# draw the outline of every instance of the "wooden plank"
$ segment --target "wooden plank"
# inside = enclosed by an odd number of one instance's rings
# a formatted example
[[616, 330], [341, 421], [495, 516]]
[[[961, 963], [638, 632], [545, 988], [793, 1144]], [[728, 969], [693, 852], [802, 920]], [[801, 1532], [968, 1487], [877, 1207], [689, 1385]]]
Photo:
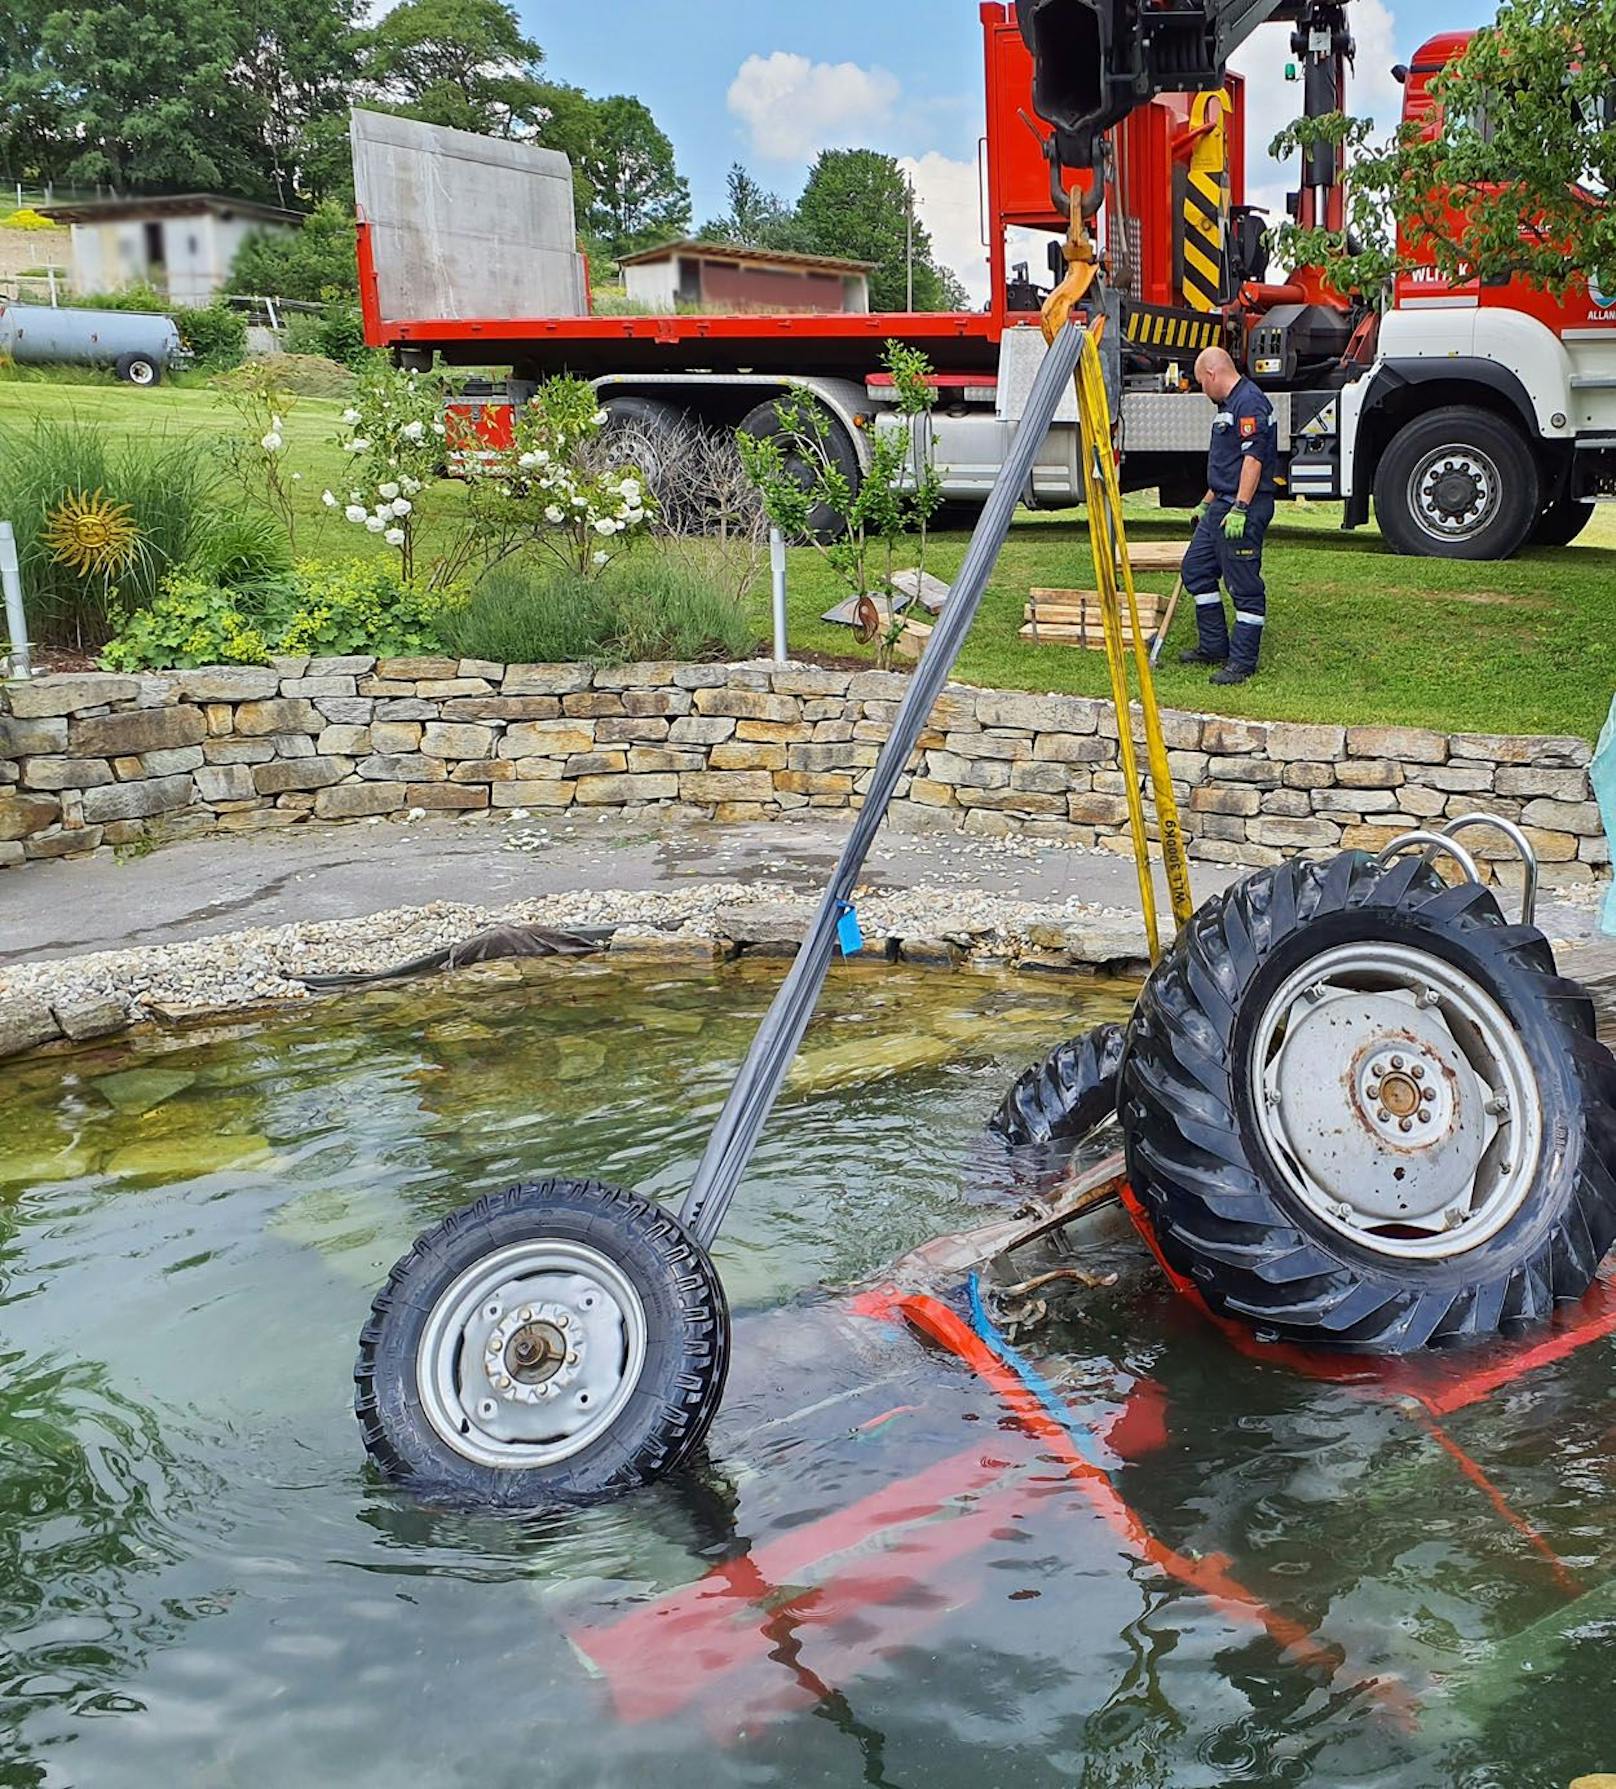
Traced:
[[[1104, 611], [1097, 605], [1026, 604], [1023, 618], [1057, 620], [1102, 619]], [[1160, 612], [1161, 605], [1158, 599], [1153, 598], [1148, 601], [1142, 600], [1137, 604], [1141, 618], [1152, 617]], [[1125, 619], [1129, 612], [1125, 602], [1119, 610]]]
[[[1067, 625], [1055, 626], [1029, 622], [1020, 629], [1020, 637], [1039, 643], [1075, 645], [1097, 650], [1104, 650], [1103, 633], [1097, 629], [1081, 629]], [[1131, 650], [1132, 643], [1125, 629], [1124, 642]], [[1147, 645], [1151, 637], [1147, 632]]]
[[1131, 569], [1136, 572], [1179, 572], [1189, 544], [1163, 541], [1134, 543], [1129, 544], [1129, 561]]

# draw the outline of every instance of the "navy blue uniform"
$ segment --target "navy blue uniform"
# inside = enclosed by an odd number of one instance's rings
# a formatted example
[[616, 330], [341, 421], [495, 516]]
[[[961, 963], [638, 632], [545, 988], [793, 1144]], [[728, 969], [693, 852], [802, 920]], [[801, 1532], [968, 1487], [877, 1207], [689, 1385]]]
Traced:
[[[1277, 431], [1271, 402], [1250, 379], [1242, 378], [1214, 419], [1208, 467], [1208, 488], [1215, 497], [1197, 529], [1182, 567], [1186, 589], [1195, 600], [1200, 648], [1211, 658], [1228, 659], [1233, 667], [1252, 672], [1257, 666], [1266, 618], [1266, 588], [1262, 571], [1263, 542], [1275, 511]], [[1243, 465], [1251, 458], [1259, 459], [1264, 472], [1249, 508], [1244, 538], [1228, 540], [1223, 526], [1238, 494]], [[1231, 644], [1219, 583], [1225, 584], [1235, 609], [1235, 628]]]

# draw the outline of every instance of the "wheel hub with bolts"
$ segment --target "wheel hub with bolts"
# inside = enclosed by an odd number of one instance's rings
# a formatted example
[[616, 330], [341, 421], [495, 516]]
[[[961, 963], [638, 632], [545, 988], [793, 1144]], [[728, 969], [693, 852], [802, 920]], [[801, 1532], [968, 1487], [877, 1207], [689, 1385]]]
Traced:
[[1501, 495], [1501, 477], [1490, 458], [1472, 446], [1449, 445], [1425, 456], [1416, 468], [1411, 481], [1412, 511], [1427, 532], [1444, 539], [1466, 539], [1486, 525], [1497, 511]]
[[1415, 1259], [1440, 1259], [1477, 1247], [1509, 1223], [1529, 1195], [1541, 1145], [1542, 1119], [1535, 1078], [1515, 1027], [1482, 987], [1452, 965], [1413, 948], [1366, 943], [1327, 951], [1288, 979], [1263, 1011], [1254, 1042], [1253, 1071], [1259, 1081], [1258, 1124], [1283, 1177], [1304, 1205], [1331, 1228], [1382, 1254]]
[[620, 1267], [584, 1244], [538, 1238], [491, 1254], [461, 1275], [439, 1298], [422, 1332], [417, 1358], [417, 1381], [423, 1412], [440, 1437], [458, 1453], [479, 1463], [513, 1467], [552, 1466], [581, 1452], [611, 1428], [632, 1395], [647, 1356], [647, 1326], [642, 1300]]

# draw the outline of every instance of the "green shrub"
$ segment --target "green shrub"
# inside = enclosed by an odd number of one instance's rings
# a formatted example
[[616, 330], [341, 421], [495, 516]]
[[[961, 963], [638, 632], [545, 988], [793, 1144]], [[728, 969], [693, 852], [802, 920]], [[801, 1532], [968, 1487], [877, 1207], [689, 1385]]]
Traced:
[[236, 255], [228, 287], [233, 293], [315, 302], [334, 296], [357, 295], [358, 287], [355, 219], [351, 208], [334, 198], [322, 201], [297, 230], [254, 231], [246, 237]]
[[246, 355], [247, 325], [244, 313], [224, 304], [217, 303], [204, 307], [177, 307], [169, 312], [177, 326], [183, 345], [195, 358], [197, 368], [202, 371], [219, 372], [240, 366]]
[[443, 597], [400, 583], [386, 560], [303, 564], [290, 573], [254, 575], [231, 586], [200, 566], [183, 568], [168, 577], [153, 604], [129, 618], [101, 657], [110, 670], [183, 669], [202, 664], [264, 663], [278, 654], [407, 656], [443, 650], [438, 622], [450, 605]]
[[[0, 427], [0, 515], [14, 522], [31, 630], [41, 645], [94, 649], [106, 642], [119, 619], [151, 605], [168, 573], [183, 565], [219, 511], [217, 466], [208, 444], [195, 438], [154, 436], [112, 443], [97, 425], [36, 420], [28, 429]], [[60, 540], [64, 520], [86, 506], [116, 519], [124, 545], [115, 553], [77, 565]]]
[[108, 670], [183, 669], [215, 664], [260, 664], [268, 662], [273, 635], [277, 635], [301, 594], [297, 585], [226, 588], [184, 569], [168, 576], [153, 604], [129, 618], [116, 638], [108, 644], [100, 661]]
[[730, 659], [748, 655], [758, 640], [740, 602], [714, 585], [695, 568], [641, 552], [619, 562], [598, 579], [588, 579], [557, 567], [534, 568], [511, 560], [487, 573], [468, 600], [442, 616], [440, 630], [446, 649], [459, 656], [517, 663]]
[[235, 509], [206, 515], [188, 554], [184, 570], [209, 584], [230, 588], [252, 585], [267, 578], [284, 577], [293, 570], [293, 558], [285, 529], [277, 518], [259, 510]]
[[456, 599], [401, 581], [392, 560], [378, 558], [337, 563], [303, 564], [297, 569], [304, 588], [298, 609], [279, 638], [279, 651], [332, 656], [367, 654], [383, 657], [401, 657], [441, 651], [443, 617], [456, 606]]
[[365, 343], [361, 313], [355, 305], [331, 304], [319, 313], [293, 313], [288, 320], [286, 347], [289, 354], [318, 356], [357, 371], [365, 366], [373, 352]]

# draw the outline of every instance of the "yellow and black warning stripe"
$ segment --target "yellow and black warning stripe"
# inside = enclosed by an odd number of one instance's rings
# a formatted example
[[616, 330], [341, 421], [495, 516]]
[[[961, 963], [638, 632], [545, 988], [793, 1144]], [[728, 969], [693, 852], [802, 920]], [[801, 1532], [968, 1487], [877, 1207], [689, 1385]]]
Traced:
[[1221, 315], [1210, 315], [1197, 311], [1125, 304], [1123, 308], [1123, 331], [1126, 340], [1136, 348], [1179, 354], [1196, 354], [1221, 342], [1224, 328]]
[[1216, 311], [1222, 302], [1226, 265], [1226, 226], [1230, 199], [1228, 165], [1227, 124], [1231, 109], [1227, 93], [1199, 94], [1192, 103], [1191, 118], [1200, 133], [1185, 175], [1183, 190], [1182, 295], [1188, 306], [1201, 313]]

